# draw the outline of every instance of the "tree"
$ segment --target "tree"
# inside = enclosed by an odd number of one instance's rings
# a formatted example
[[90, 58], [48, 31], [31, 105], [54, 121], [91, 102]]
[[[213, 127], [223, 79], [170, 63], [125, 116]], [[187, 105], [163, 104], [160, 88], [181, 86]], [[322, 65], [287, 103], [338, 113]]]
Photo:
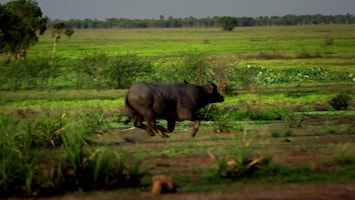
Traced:
[[[3, 49], [13, 55], [15, 59], [23, 59], [26, 57], [26, 53], [29, 48], [38, 42], [38, 38], [37, 33], [41, 35], [45, 32], [46, 28], [47, 18], [42, 16], [42, 12], [40, 8], [35, 1], [31, 0], [14, 0], [4, 4], [5, 11], [3, 13], [7, 12], [10, 13], [10, 18], [2, 18], [0, 23], [9, 24], [15, 21], [16, 25], [6, 27], [8, 33], [11, 40], [6, 40], [5, 43], [6, 48]], [[0, 25], [3, 27], [3, 24]]]
[[223, 16], [225, 17], [218, 17], [216, 21], [217, 25], [222, 26], [223, 31], [232, 31], [235, 27], [237, 24], [237, 20], [233, 17], [227, 16]]
[[57, 42], [58, 42], [60, 38], [63, 33], [69, 38], [70, 37], [74, 34], [74, 30], [71, 28], [66, 28], [66, 24], [63, 22], [57, 22], [53, 24], [52, 29], [52, 35], [53, 47], [51, 59], [51, 63], [53, 63], [54, 55], [55, 57]]
[[9, 11], [3, 6], [0, 3], [0, 54], [4, 52], [12, 52], [14, 42], [18, 36], [21, 32], [20, 30], [21, 26], [19, 18], [15, 15]]

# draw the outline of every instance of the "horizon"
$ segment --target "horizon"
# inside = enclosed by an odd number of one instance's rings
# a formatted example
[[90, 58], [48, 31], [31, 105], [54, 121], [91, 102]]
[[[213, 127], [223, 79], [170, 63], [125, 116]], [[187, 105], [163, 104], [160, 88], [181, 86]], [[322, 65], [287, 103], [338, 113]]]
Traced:
[[[108, 18], [143, 19], [159, 19], [161, 15], [165, 17], [182, 18], [194, 17], [195, 18], [211, 18], [217, 16], [248, 17], [257, 17], [259, 16], [266, 17], [292, 15], [314, 15], [318, 14], [325, 15], [344, 15], [348, 14], [355, 15], [355, 0], [300, 0], [296, 1], [292, 0], [235, 0], [222, 0], [218, 1], [210, 0], [203, 0], [202, 4], [200, 0], [182, 0], [178, 1], [172, 0], [103, 0], [63, 0], [59, 1], [37, 0], [38, 6], [41, 8], [43, 15], [53, 20], [88, 19], [93, 19], [104, 20]], [[0, 3], [5, 3], [10, 0], [0, 0]]]

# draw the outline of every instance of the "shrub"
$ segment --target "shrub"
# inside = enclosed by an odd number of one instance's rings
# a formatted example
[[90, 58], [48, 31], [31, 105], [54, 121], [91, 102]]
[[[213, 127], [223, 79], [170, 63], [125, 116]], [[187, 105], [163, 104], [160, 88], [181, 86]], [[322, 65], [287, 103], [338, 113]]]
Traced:
[[257, 53], [253, 56], [256, 58], [261, 59], [287, 59], [290, 57], [288, 56], [283, 52], [279, 51], [272, 51], [270, 52], [266, 51], [262, 51]]
[[271, 120], [279, 120], [281, 119], [281, 115], [278, 112], [270, 110], [259, 111], [255, 111], [248, 109], [239, 109], [237, 110], [232, 112], [230, 117], [234, 120], [252, 120], [256, 121]]
[[236, 156], [230, 155], [224, 156], [221, 158], [217, 160], [217, 164], [216, 171], [217, 175], [222, 178], [227, 178], [231, 179], [247, 177], [256, 176], [254, 175], [260, 174], [260, 170], [269, 165], [270, 161], [271, 161], [270, 157], [261, 156], [257, 156], [252, 158], [250, 158], [245, 155], [239, 154], [241, 155], [234, 155]]
[[75, 75], [74, 80], [75, 86], [77, 89], [82, 88], [94, 88], [98, 89], [102, 88], [106, 86], [105, 74], [105, 70], [107, 65], [109, 61], [109, 58], [107, 54], [98, 52], [99, 53], [87, 54], [83, 55], [82, 57], [72, 64], [72, 71]]
[[294, 112], [289, 109], [285, 108], [282, 108], [278, 110], [278, 112], [281, 116], [281, 119], [290, 127], [301, 127], [301, 126], [303, 122], [304, 118], [302, 114], [299, 114]]
[[226, 107], [218, 107], [214, 105], [211, 105], [207, 108], [203, 108], [201, 113], [200, 111], [199, 114], [202, 115], [202, 114], [205, 115], [200, 117], [202, 117], [206, 120], [214, 121], [213, 122], [213, 126], [215, 131], [218, 132], [228, 132], [234, 128], [233, 124], [233, 120], [230, 117], [230, 109], [229, 109]]
[[276, 138], [280, 136], [280, 133], [278, 131], [274, 130], [271, 132], [271, 137]]
[[334, 38], [330, 36], [328, 36], [325, 38], [324, 45], [325, 46], [330, 46], [334, 44]]
[[204, 84], [208, 81], [212, 81], [211, 76], [210, 66], [208, 58], [205, 54], [197, 53], [191, 52], [193, 53], [188, 53], [184, 55], [182, 61], [181, 66], [176, 73], [178, 73], [178, 77], [182, 80], [186, 80], [186, 81], [198, 84]]
[[57, 65], [51, 65], [49, 59], [43, 58], [37, 58], [35, 59], [31, 59], [11, 61], [7, 63], [1, 63], [0, 66], [1, 73], [0, 75], [0, 79], [3, 84], [0, 87], [0, 89], [5, 90], [33, 89], [37, 88], [42, 89], [48, 86], [50, 79], [59, 76], [59, 70]]
[[334, 109], [339, 110], [345, 110], [347, 109], [349, 105], [349, 101], [351, 101], [351, 96], [349, 94], [341, 93], [337, 95], [330, 100], [329, 103]]
[[336, 155], [333, 159], [336, 164], [343, 165], [349, 165], [355, 163], [355, 150], [354, 146], [350, 143], [344, 143], [346, 144], [342, 144], [336, 145]]
[[137, 82], [143, 82], [149, 79], [146, 77], [151, 74], [153, 69], [151, 63], [147, 60], [142, 59], [133, 53], [127, 53], [123, 54], [120, 54], [110, 59], [108, 63], [107, 69], [105, 72], [108, 78], [108, 82], [109, 86], [118, 89], [128, 88], [132, 83]]
[[240, 85], [240, 86], [244, 88], [244, 89], [251, 90], [253, 85], [257, 83], [257, 76], [259, 73], [259, 68], [254, 66], [249, 66], [249, 65], [246, 67], [239, 67], [236, 71], [236, 77], [235, 75], [236, 80]]

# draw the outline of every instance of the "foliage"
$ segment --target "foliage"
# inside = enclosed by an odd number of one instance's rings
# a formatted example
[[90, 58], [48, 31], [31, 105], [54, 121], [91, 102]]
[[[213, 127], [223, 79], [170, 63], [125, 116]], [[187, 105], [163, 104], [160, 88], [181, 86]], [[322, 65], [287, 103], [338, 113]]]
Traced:
[[[31, 0], [14, 0], [4, 4], [4, 8], [10, 12], [6, 14], [12, 13], [9, 18], [5, 18], [5, 22], [5, 24], [9, 24], [15, 21], [15, 24], [10, 26], [6, 27], [7, 38], [4, 39], [11, 39], [9, 40], [3, 40], [2, 43], [5, 43], [5, 48], [1, 49], [6, 52], [10, 52], [14, 57], [16, 59], [25, 59], [27, 50], [32, 46], [37, 43], [38, 40], [37, 31], [39, 31], [39, 34], [43, 34], [46, 29], [47, 18], [42, 17], [42, 12], [40, 8], [35, 1]], [[1, 9], [1, 12], [7, 13]], [[6, 22], [6, 19], [10, 20]], [[5, 27], [2, 24], [1, 27]]]
[[342, 93], [338, 94], [329, 101], [329, 103], [334, 109], [339, 110], [346, 110], [348, 108], [350, 100], [352, 99], [350, 94], [346, 93]]
[[0, 88], [3, 90], [8, 90], [31, 89], [42, 89], [48, 87], [51, 79], [59, 76], [60, 72], [56, 65], [50, 65], [49, 60], [42, 58], [36, 59], [27, 59], [23, 61], [13, 61], [6, 63], [0, 63], [0, 68], [2, 72], [0, 76], [0, 80], [1, 80], [3, 84]]
[[[354, 16], [350, 14], [342, 15], [325, 15], [318, 14], [314, 15], [296, 15], [274, 16], [242, 17], [220, 16], [204, 18], [187, 17], [183, 18], [175, 18], [171, 16], [165, 18], [162, 16], [158, 19], [137, 19], [115, 18], [108, 18], [104, 20], [92, 19], [71, 19], [64, 22], [78, 29], [99, 28], [149, 28], [194, 27], [212, 27], [221, 26], [219, 21], [230, 20], [234, 23], [233, 29], [236, 25], [241, 26], [259, 26], [282, 25], [295, 25], [318, 24], [353, 24], [355, 21]], [[51, 26], [51, 23], [55, 23], [58, 21], [54, 20], [48, 24]]]
[[100, 89], [105, 87], [106, 80], [105, 79], [105, 69], [107, 65], [109, 59], [107, 54], [101, 53], [95, 53], [93, 54], [86, 54], [75, 62], [71, 64], [71, 68], [69, 70], [69, 75], [73, 73], [74, 77], [70, 76], [69, 79], [75, 83], [75, 88], [79, 89], [80, 88], [93, 88]]
[[241, 86], [249, 90], [254, 83], [265, 84], [290, 83], [298, 82], [307, 81], [352, 81], [352, 77], [347, 73], [330, 73], [326, 69], [321, 67], [317, 68], [299, 69], [288, 69], [277, 71], [261, 66], [257, 66], [249, 65], [246, 67], [242, 67], [237, 70], [237, 74], [238, 78], [236, 79], [241, 82]]
[[184, 55], [182, 59], [181, 67], [178, 69], [177, 74], [179, 78], [196, 84], [204, 84], [209, 80], [210, 80], [211, 75], [210, 71], [210, 67], [207, 56], [203, 54], [192, 52], [194, 53], [189, 53]]
[[135, 53], [124, 53], [113, 57], [108, 63], [107, 69], [105, 72], [108, 78], [109, 86], [117, 89], [120, 88], [128, 88], [132, 83], [137, 82], [142, 82], [146, 81], [149, 76], [152, 72], [152, 68], [151, 63], [143, 58], [138, 57]]
[[343, 165], [349, 165], [355, 163], [355, 149], [351, 143], [346, 143], [344, 144], [340, 144], [336, 145], [336, 148], [337, 154], [333, 159], [336, 164]]
[[217, 175], [218, 175], [223, 178], [233, 179], [246, 177], [250, 177], [255, 176], [260, 174], [259, 170], [260, 171], [268, 166], [271, 160], [269, 157], [260, 156], [253, 158], [249, 158], [245, 155], [234, 155], [236, 156], [230, 155], [232, 156], [225, 156], [218, 160], [217, 169]]
[[290, 127], [301, 127], [302, 123], [304, 119], [302, 115], [303, 114], [296, 113], [291, 110], [288, 108], [282, 108], [277, 110], [277, 111], [280, 115], [282, 120]]
[[223, 17], [218, 17], [216, 20], [217, 25], [222, 27], [222, 30], [225, 31], [231, 31], [236, 27], [237, 23], [237, 19], [235, 17], [225, 16]]
[[230, 111], [231, 110], [226, 107], [218, 107], [214, 105], [211, 105], [206, 108], [202, 108], [199, 112], [200, 118], [204, 119], [205, 120], [212, 121], [215, 132], [229, 132], [236, 127], [233, 126], [233, 120], [230, 116]]
[[241, 87], [248, 90], [252, 90], [252, 86], [256, 83], [257, 79], [256, 80], [258, 73], [259, 75], [259, 70], [255, 67], [249, 65], [246, 67], [243, 66], [236, 69], [236, 73], [234, 77], [235, 77], [235, 81], [239, 83]]
[[266, 109], [258, 111], [254, 111], [250, 109], [241, 108], [241, 109], [234, 110], [234, 111], [230, 113], [230, 118], [234, 120], [251, 120], [255, 121], [274, 120], [279, 120], [281, 119], [281, 115], [275, 110], [270, 109]]
[[0, 3], [0, 25], [1, 23], [0, 30], [0, 53], [7, 52], [13, 52], [15, 49], [14, 45], [16, 44], [12, 44], [8, 41], [12, 41], [16, 40], [16, 36], [17, 38], [21, 32], [21, 27], [22, 25], [20, 20], [18, 16], [15, 15], [7, 9], [2, 5]]
[[56, 51], [56, 47], [58, 42], [60, 38], [63, 33], [69, 38], [70, 37], [74, 34], [74, 30], [71, 28], [66, 28], [65, 30], [66, 24], [63, 22], [58, 22], [54, 24], [53, 23], [52, 29], [53, 47], [51, 59], [52, 64]]
[[276, 109], [266, 109], [258, 111], [254, 111], [249, 109], [237, 109], [232, 106], [222, 106], [210, 105], [210, 106], [200, 109], [198, 113], [199, 118], [203, 119], [207, 121], [212, 121], [212, 125], [216, 133], [217, 132], [229, 132], [233, 130], [243, 130], [243, 128], [236, 122], [246, 120], [258, 121], [279, 120], [283, 118], [282, 114]]
[[95, 116], [90, 116], [79, 114], [45, 111], [42, 113], [33, 113], [27, 112], [19, 116], [0, 113], [0, 135], [2, 139], [0, 142], [0, 155], [1, 159], [0, 168], [0, 197], [7, 197], [15, 194], [19, 196], [34, 196], [51, 195], [69, 191], [100, 189], [106, 189], [124, 187], [134, 187], [140, 185], [140, 180], [143, 174], [140, 167], [141, 161], [124, 152], [118, 152], [103, 148], [91, 148], [87, 142], [91, 143], [93, 134], [92, 130], [95, 130], [98, 124], [91, 125]]
[[75, 88], [93, 88], [97, 89], [112, 88], [119, 89], [124, 88], [128, 88], [132, 83], [146, 81], [148, 76], [152, 71], [152, 67], [150, 61], [140, 57], [133, 53], [125, 53], [119, 54], [115, 56], [109, 56], [104, 53], [95, 53], [93, 54], [88, 54], [84, 56], [78, 60], [71, 66], [71, 71], [76, 75], [71, 79], [75, 84]]

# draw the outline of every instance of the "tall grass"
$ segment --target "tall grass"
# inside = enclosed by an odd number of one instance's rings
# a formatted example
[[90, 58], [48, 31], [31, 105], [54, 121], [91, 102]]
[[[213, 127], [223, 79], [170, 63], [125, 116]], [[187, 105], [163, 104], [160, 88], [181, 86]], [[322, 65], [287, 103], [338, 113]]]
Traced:
[[47, 110], [40, 113], [36, 113], [31, 116], [24, 116], [19, 119], [19, 116], [1, 113], [0, 120], [0, 134], [1, 138], [0, 145], [0, 197], [4, 197], [11, 196], [15, 194], [21, 196], [39, 196], [69, 191], [125, 187], [132, 187], [140, 185], [140, 180], [142, 176], [142, 172], [140, 167], [141, 161], [131, 156], [125, 152], [119, 152], [101, 147], [90, 146], [93, 142], [94, 133], [103, 126], [102, 118], [102, 114], [84, 113], [66, 113]]

